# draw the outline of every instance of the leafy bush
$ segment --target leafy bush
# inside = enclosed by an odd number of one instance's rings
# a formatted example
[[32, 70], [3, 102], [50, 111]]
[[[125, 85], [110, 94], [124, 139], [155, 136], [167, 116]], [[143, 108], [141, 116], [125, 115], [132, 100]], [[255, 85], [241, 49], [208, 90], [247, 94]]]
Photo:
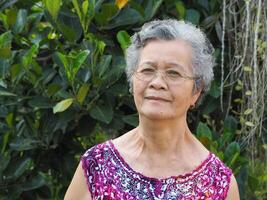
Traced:
[[[124, 71], [125, 67], [124, 52], [129, 44], [131, 34], [145, 22], [155, 18], [163, 18], [170, 17], [189, 20], [205, 29], [216, 48], [216, 58], [220, 56], [220, 28], [221, 6], [220, 1], [206, 1], [196, 0], [186, 4], [186, 1], [172, 0], [154, 0], [148, 1], [140, 0], [100, 1], [90, 0], [53, 0], [53, 4], [48, 0], [27, 0], [23, 1], [14, 0], [10, 1], [0, 1], [0, 140], [0, 199], [62, 199], [72, 177], [80, 156], [90, 146], [121, 134], [137, 125], [138, 119], [132, 98], [128, 91]], [[243, 156], [239, 145], [235, 140], [238, 124], [234, 117], [230, 117], [222, 124], [223, 116], [218, 115], [219, 107], [218, 99], [220, 95], [219, 82], [215, 80], [209, 93], [202, 106], [189, 115], [189, 121], [192, 131], [196, 131], [197, 137], [231, 167], [236, 174], [243, 173], [248, 173], [247, 161]], [[247, 184], [240, 184], [241, 194], [246, 190]], [[257, 178], [250, 178], [254, 184]]]

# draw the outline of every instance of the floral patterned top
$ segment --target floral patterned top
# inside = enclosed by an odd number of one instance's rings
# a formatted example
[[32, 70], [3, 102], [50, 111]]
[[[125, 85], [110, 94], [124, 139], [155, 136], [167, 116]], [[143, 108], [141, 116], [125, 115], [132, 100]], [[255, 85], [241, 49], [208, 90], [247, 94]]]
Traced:
[[161, 199], [166, 200], [222, 200], [226, 198], [229, 187], [230, 179], [233, 171], [221, 162], [214, 154], [210, 152], [208, 157], [194, 170], [192, 172], [177, 176], [172, 176], [168, 178], [160, 179], [147, 177], [133, 170], [124, 160], [116, 148], [111, 140], [101, 143], [89, 149], [82, 155], [81, 160], [84, 173], [89, 190], [93, 199], [98, 200], [116, 200], [120, 199], [135, 200], [157, 200]]

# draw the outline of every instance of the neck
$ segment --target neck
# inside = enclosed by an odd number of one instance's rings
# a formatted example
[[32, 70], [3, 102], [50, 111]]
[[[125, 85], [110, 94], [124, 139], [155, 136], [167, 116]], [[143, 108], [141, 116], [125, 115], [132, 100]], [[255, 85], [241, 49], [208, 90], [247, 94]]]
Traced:
[[187, 125], [186, 116], [173, 120], [159, 120], [155, 121], [139, 115], [139, 125], [136, 130], [136, 134], [137, 140], [140, 146], [143, 146], [147, 153], [152, 154], [163, 155], [178, 154], [176, 153], [182, 154], [185, 150], [192, 138], [193, 137]]

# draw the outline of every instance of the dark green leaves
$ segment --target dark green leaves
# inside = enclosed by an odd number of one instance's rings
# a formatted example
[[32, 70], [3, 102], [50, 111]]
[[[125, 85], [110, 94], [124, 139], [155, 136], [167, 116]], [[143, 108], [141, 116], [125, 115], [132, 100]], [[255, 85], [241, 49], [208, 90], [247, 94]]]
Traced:
[[35, 57], [38, 52], [38, 45], [34, 44], [25, 54], [22, 58], [22, 63], [25, 68], [28, 69], [30, 64], [31, 64], [34, 57]]
[[145, 6], [144, 4], [145, 10], [145, 21], [147, 21], [151, 19], [156, 13], [161, 4], [162, 4], [163, 0], [152, 0], [148, 1], [145, 1]]
[[93, 106], [93, 107], [90, 112], [90, 116], [95, 119], [108, 124], [109, 123], [111, 122], [113, 115], [113, 110], [110, 106], [106, 105], [97, 105]]
[[82, 32], [82, 28], [78, 16], [74, 14], [68, 10], [64, 9], [59, 12], [56, 22], [56, 26], [66, 39], [72, 42], [76, 41], [81, 38]]
[[193, 9], [188, 9], [186, 10], [186, 14], [185, 18], [186, 20], [191, 22], [192, 23], [197, 25], [198, 23], [199, 25], [200, 15], [200, 14], [197, 10]]
[[55, 19], [57, 18], [58, 14], [59, 11], [61, 6], [61, 1], [63, 0], [53, 0], [53, 2], [50, 1], [52, 0], [43, 0], [43, 2], [46, 8], [52, 17]]
[[88, 50], [84, 50], [80, 52], [75, 54], [73, 54], [65, 55], [59, 52], [56, 53], [54, 58], [57, 63], [65, 69], [67, 77], [70, 82], [73, 82], [78, 71], [80, 69], [82, 65], [85, 61], [90, 52]]
[[11, 57], [11, 47], [12, 35], [10, 31], [6, 32], [0, 35], [0, 60], [1, 58], [6, 59], [10, 57]]
[[73, 5], [76, 12], [79, 17], [80, 22], [83, 28], [84, 33], [86, 34], [91, 21], [95, 14], [95, 0], [83, 0], [81, 4], [80, 4], [78, 0], [72, 0]]
[[212, 135], [211, 131], [207, 125], [201, 122], [198, 124], [197, 131], [197, 136], [200, 137], [204, 137], [210, 140], [212, 139]]
[[97, 23], [98, 23], [99, 26], [103, 26], [108, 24], [108, 23], [115, 15], [119, 10], [117, 6], [114, 4], [104, 3], [106, 4], [102, 4], [101, 11], [101, 12], [95, 14], [95, 18]]
[[28, 170], [29, 170], [32, 163], [32, 159], [30, 158], [24, 158], [17, 161], [14, 161], [13, 165], [8, 169], [8, 171], [6, 179], [14, 179], [12, 180], [19, 178], [24, 173]]
[[237, 159], [238, 159], [240, 152], [240, 147], [238, 143], [237, 142], [233, 142], [229, 144], [226, 149], [224, 154], [225, 156], [226, 164], [229, 166], [233, 166]]
[[18, 34], [22, 32], [25, 25], [26, 25], [27, 19], [27, 10], [23, 9], [20, 9], [17, 14], [16, 22], [15, 23], [13, 27], [13, 32], [16, 34]]

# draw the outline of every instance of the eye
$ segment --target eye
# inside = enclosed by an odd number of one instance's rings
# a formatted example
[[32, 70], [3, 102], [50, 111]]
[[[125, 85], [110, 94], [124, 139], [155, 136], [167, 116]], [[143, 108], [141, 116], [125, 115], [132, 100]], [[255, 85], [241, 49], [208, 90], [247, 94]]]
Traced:
[[167, 72], [166, 70], [166, 75], [172, 78], [177, 78], [182, 77], [181, 73], [177, 72], [179, 71], [173, 70], [168, 70]]
[[155, 69], [147, 67], [140, 70], [140, 72], [144, 74], [151, 74], [155, 72]]

